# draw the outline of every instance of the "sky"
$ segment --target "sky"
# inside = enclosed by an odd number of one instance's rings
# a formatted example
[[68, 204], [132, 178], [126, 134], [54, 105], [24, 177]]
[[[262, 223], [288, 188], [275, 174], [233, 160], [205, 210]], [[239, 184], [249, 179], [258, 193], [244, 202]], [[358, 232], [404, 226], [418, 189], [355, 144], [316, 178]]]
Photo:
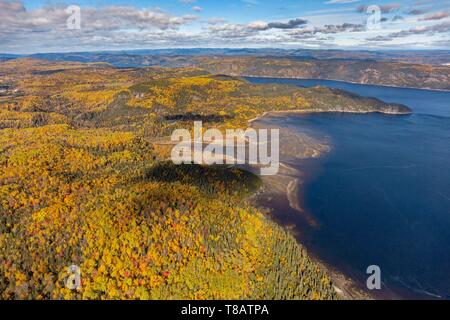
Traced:
[[368, 0], [206, 0], [99, 0], [0, 0], [0, 53], [67, 52], [86, 51], [177, 48], [273, 48], [340, 49], [450, 49], [450, 0]]

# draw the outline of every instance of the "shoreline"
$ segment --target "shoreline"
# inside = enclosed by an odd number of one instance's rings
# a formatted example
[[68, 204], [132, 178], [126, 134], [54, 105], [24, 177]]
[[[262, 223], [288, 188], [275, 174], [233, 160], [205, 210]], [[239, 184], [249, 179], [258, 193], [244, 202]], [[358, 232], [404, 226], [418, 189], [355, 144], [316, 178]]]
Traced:
[[311, 109], [307, 110], [303, 109], [294, 109], [292, 110], [282, 110], [268, 111], [264, 112], [260, 115], [247, 121], [249, 125], [265, 117], [269, 117], [276, 114], [280, 115], [299, 114], [304, 114], [327, 113], [338, 113], [361, 114], [369, 114], [376, 113], [390, 115], [410, 115], [414, 112], [407, 112], [403, 113], [399, 112], [386, 112], [374, 110], [372, 111], [347, 111], [343, 110], [339, 111], [334, 111], [315, 109]]
[[[405, 295], [401, 295], [387, 286], [382, 292], [368, 292], [362, 285], [364, 275], [341, 262], [332, 263], [334, 259], [330, 257], [330, 261], [326, 261], [320, 257], [320, 251], [312, 245], [308, 243], [307, 238], [315, 230], [320, 229], [320, 222], [309, 212], [304, 207], [304, 200], [301, 194], [305, 188], [304, 183], [310, 179], [307, 167], [293, 167], [284, 161], [280, 154], [280, 172], [274, 176], [262, 177], [262, 186], [259, 192], [250, 200], [254, 206], [261, 210], [270, 219], [290, 232], [301, 246], [307, 250], [309, 258], [323, 269], [331, 277], [336, 292], [345, 300], [404, 299]], [[328, 142], [326, 147], [317, 147], [315, 139], [305, 134], [301, 136], [296, 134], [298, 140], [293, 143], [301, 141], [306, 147], [302, 154], [293, 155], [317, 167], [324, 155], [330, 152], [331, 146]], [[295, 111], [265, 112], [261, 115], [248, 121], [251, 127], [258, 128], [257, 121], [265, 117], [269, 118], [281, 114], [311, 113], [301, 110]], [[292, 149], [292, 136], [287, 139], [287, 149]], [[301, 223], [292, 222], [301, 219]], [[280, 130], [289, 130], [284, 127]]]
[[[343, 300], [360, 300], [375, 299], [357, 288], [357, 283], [353, 279], [348, 277], [333, 266], [324, 262], [314, 251], [307, 247], [302, 239], [301, 234], [305, 234], [307, 229], [319, 229], [320, 225], [313, 215], [303, 208], [304, 200], [301, 195], [304, 188], [304, 183], [308, 179], [306, 170], [300, 170], [289, 165], [280, 154], [280, 169], [277, 175], [261, 177], [262, 183], [261, 189], [250, 199], [251, 203], [262, 212], [270, 219], [290, 232], [301, 246], [307, 250], [308, 257], [329, 275], [332, 280], [335, 291]], [[331, 149], [316, 147], [314, 141], [307, 141], [307, 136], [300, 136], [294, 133], [285, 133], [286, 128], [281, 128], [282, 133], [280, 139], [291, 142], [288, 145], [304, 143], [305, 148], [300, 152], [297, 150], [296, 156], [310, 160], [315, 163], [326, 153]], [[264, 117], [270, 116], [271, 112], [265, 112], [257, 118], [249, 120], [250, 127], [258, 128], [256, 121]], [[304, 225], [300, 226], [290, 221], [292, 217], [299, 217], [304, 221]], [[291, 145], [287, 147], [291, 151]], [[253, 167], [249, 165], [251, 172]]]
[[365, 86], [376, 86], [388, 88], [404, 89], [419, 90], [427, 91], [442, 92], [450, 92], [450, 89], [435, 89], [427, 87], [422, 88], [418, 87], [397, 86], [393, 85], [379, 84], [364, 83], [349, 81], [333, 79], [308, 78], [292, 77], [283, 77], [261, 76], [235, 75], [238, 77], [247, 78], [253, 78], [274, 79], [295, 80], [299, 80], [322, 81], [330, 81], [343, 83], [360, 85]]
[[[293, 235], [296, 240], [308, 252], [308, 257], [327, 273], [332, 280], [336, 292], [345, 300], [374, 300], [378, 299], [401, 300], [409, 297], [413, 299], [419, 297], [401, 288], [393, 289], [383, 284], [384, 288], [382, 292], [368, 292], [364, 287], [365, 275], [333, 257], [325, 257], [318, 248], [311, 244], [311, 239], [304, 236], [310, 236], [315, 229], [320, 228], [320, 223], [315, 219], [314, 215], [304, 208], [304, 200], [301, 193], [305, 190], [305, 183], [311, 178], [306, 176], [310, 174], [305, 166], [294, 167], [281, 156], [285, 150], [280, 150], [280, 171], [276, 176], [262, 177], [262, 186], [257, 192], [247, 199], [269, 219], [284, 228]], [[319, 165], [321, 160], [330, 150], [332, 146], [329, 142], [323, 144], [307, 134], [292, 133], [291, 129], [280, 127], [280, 139], [287, 142], [285, 146], [291, 152], [301, 152], [293, 156], [302, 155], [296, 159], [303, 159], [314, 166]], [[248, 121], [250, 127], [258, 129], [258, 121], [265, 118], [279, 117], [298, 114], [309, 114], [325, 112], [318, 110], [314, 111], [308, 110], [288, 110], [284, 111], [267, 111]], [[287, 215], [295, 216], [304, 220], [303, 224], [286, 223], [283, 219]], [[244, 168], [252, 172], [258, 168], [253, 165], [245, 165]], [[377, 113], [379, 111], [357, 112], [348, 112], [344, 113], [364, 114]], [[266, 199], [276, 202], [276, 206], [271, 206]], [[174, 142], [163, 142], [158, 144], [174, 144]], [[335, 111], [324, 111], [328, 113], [340, 113]], [[305, 148], [294, 148], [300, 144]], [[289, 135], [286, 140], [286, 130]], [[265, 124], [263, 128], [270, 128]]]

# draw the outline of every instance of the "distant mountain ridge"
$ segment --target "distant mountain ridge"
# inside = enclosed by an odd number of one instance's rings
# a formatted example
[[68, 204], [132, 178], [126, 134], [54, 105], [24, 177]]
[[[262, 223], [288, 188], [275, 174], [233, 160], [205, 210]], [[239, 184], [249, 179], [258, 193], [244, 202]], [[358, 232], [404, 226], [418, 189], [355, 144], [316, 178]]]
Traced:
[[76, 59], [89, 60], [98, 59], [99, 57], [112, 56], [116, 58], [120, 56], [136, 57], [151, 56], [203, 56], [214, 55], [237, 56], [264, 56], [283, 57], [295, 59], [305, 59], [334, 60], [338, 59], [349, 60], [367, 60], [386, 61], [441, 65], [450, 63], [450, 50], [398, 50], [380, 51], [358, 50], [342, 50], [334, 49], [324, 50], [302, 49], [287, 49], [265, 48], [258, 49], [250, 48], [231, 49], [227, 48], [175, 48], [173, 49], [152, 49], [109, 51], [85, 52], [53, 53], [17, 54], [4, 54], [0, 53], [0, 59], [4, 57], [10, 58], [27, 57], [41, 58], [52, 60], [67, 60], [72, 58]]
[[290, 50], [276, 49], [223, 49], [217, 48], [205, 49], [188, 48], [184, 49], [167, 49], [145, 50], [56, 53], [40, 53], [29, 55], [0, 54], [0, 61], [26, 57], [56, 61], [91, 62], [104, 62], [120, 68], [136, 68], [153, 66], [170, 67], [199, 67], [213, 73], [226, 74], [237, 76], [247, 76], [336, 80], [356, 83], [427, 89], [450, 90], [450, 51], [446, 50], [424, 51], [413, 51], [319, 50], [295, 49]]
[[432, 65], [364, 60], [301, 60], [255, 57], [224, 57], [197, 58], [195, 65], [212, 73], [228, 74], [234, 76], [270, 77], [279, 78], [318, 79], [343, 81], [361, 84], [367, 84], [424, 89], [445, 90], [450, 90], [450, 65]]

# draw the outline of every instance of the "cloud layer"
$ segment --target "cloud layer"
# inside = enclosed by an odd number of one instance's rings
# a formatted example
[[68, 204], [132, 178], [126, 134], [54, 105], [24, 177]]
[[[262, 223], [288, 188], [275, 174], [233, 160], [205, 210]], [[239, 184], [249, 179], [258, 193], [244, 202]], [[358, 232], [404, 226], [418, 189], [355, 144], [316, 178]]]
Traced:
[[[332, 8], [344, 5], [350, 8], [345, 15], [324, 13], [310, 15], [306, 13], [286, 19], [260, 20], [245, 22], [232, 22], [220, 16], [202, 17], [206, 9], [197, 5], [197, 0], [179, 0], [181, 6], [186, 7], [186, 14], [172, 14], [159, 8], [138, 8], [126, 5], [112, 5], [101, 7], [81, 7], [81, 30], [70, 30], [66, 27], [70, 14], [65, 6], [50, 5], [29, 9], [19, 0], [0, 0], [0, 52], [70, 51], [145, 48], [214, 46], [229, 47], [275, 46], [318, 47], [348, 47], [365, 45], [370, 46], [388, 44], [394, 46], [402, 38], [402, 45], [408, 39], [426, 35], [432, 43], [448, 44], [448, 26], [450, 22], [449, 12], [445, 10], [433, 11], [429, 7], [419, 3], [411, 6], [404, 6], [397, 3], [384, 4], [380, 8], [382, 15], [380, 22], [384, 28], [375, 33], [366, 28], [367, 6], [358, 4], [359, 0], [332, 0], [323, 3]], [[244, 5], [258, 6], [260, 2], [254, 1]]]

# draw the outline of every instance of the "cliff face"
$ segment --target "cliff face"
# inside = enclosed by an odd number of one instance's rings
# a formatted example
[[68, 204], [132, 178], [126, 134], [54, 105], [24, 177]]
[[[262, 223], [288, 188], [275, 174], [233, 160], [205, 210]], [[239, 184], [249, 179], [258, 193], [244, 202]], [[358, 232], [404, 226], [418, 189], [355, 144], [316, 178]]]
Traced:
[[439, 66], [392, 62], [367, 61], [317, 60], [299, 60], [276, 58], [244, 57], [202, 57], [195, 60], [196, 65], [213, 73], [220, 73], [241, 76], [316, 79], [322, 79], [337, 80], [357, 83], [428, 89], [450, 90], [450, 66]]

